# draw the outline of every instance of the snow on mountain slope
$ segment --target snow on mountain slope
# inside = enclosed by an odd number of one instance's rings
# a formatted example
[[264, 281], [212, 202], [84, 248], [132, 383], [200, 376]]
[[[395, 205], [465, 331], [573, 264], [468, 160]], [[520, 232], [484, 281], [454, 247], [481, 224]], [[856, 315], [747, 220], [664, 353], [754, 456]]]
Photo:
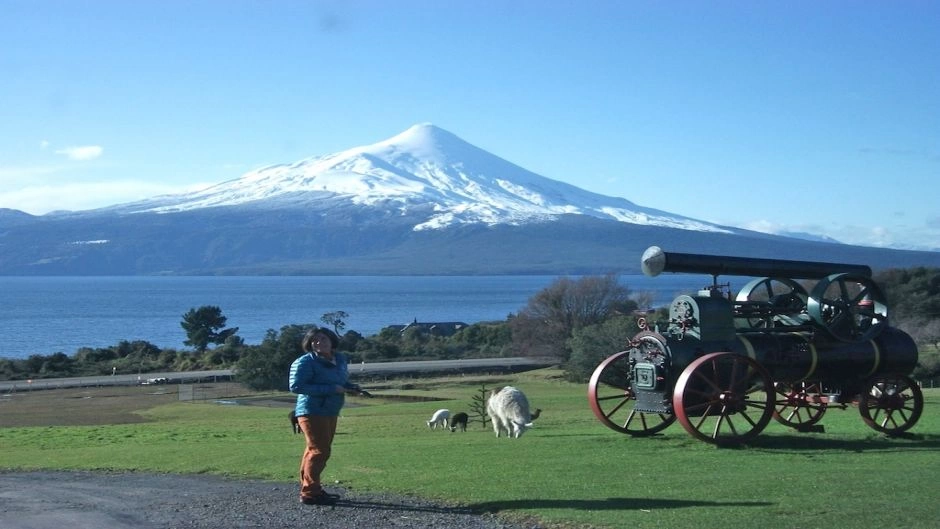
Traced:
[[416, 125], [387, 140], [289, 164], [275, 165], [252, 171], [237, 179], [218, 184], [199, 192], [183, 195], [169, 195], [121, 206], [123, 211], [168, 213], [210, 207], [249, 204], [278, 207], [331, 198], [365, 206], [397, 209], [403, 215], [419, 214], [414, 230], [445, 228], [456, 223], [517, 224], [550, 219], [561, 214], [578, 214], [636, 224], [732, 234], [732, 229], [637, 205], [624, 199], [604, 196], [535, 174], [472, 145], [436, 126], [426, 123]]

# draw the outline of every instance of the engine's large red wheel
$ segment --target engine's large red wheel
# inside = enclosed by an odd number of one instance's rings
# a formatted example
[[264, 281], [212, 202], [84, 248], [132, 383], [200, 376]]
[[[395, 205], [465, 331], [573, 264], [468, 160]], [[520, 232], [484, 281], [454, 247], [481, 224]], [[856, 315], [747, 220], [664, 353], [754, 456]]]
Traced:
[[822, 392], [820, 384], [816, 382], [784, 383], [778, 382], [774, 384], [775, 390], [774, 419], [782, 424], [798, 430], [805, 430], [820, 421], [827, 409], [827, 404], [818, 398]]
[[864, 422], [874, 429], [889, 435], [897, 435], [911, 428], [919, 419], [923, 409], [923, 397], [920, 387], [908, 376], [881, 376], [873, 378], [867, 386], [867, 390], [861, 393], [859, 400], [859, 410]]
[[675, 421], [675, 416], [670, 414], [646, 413], [634, 409], [635, 400], [630, 369], [629, 358], [630, 351], [623, 351], [610, 356], [598, 365], [591, 377], [588, 388], [588, 399], [593, 413], [604, 425], [616, 431], [634, 436], [650, 436], [666, 428]]
[[765, 428], [772, 418], [774, 389], [770, 375], [760, 364], [751, 358], [728, 352], [717, 352], [704, 355], [691, 363], [679, 376], [673, 396], [673, 409], [678, 420], [689, 433], [700, 440], [722, 446], [730, 446], [742, 444], [756, 436]]

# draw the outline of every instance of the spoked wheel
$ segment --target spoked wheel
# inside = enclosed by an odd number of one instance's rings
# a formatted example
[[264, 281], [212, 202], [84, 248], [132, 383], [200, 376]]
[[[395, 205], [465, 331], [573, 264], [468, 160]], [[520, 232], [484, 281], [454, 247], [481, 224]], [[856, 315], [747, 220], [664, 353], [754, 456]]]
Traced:
[[877, 431], [890, 435], [897, 435], [909, 429], [918, 421], [923, 409], [923, 397], [920, 387], [910, 378], [906, 376], [880, 376], [874, 378], [870, 381], [866, 391], [861, 394], [859, 400], [859, 410], [864, 422]]
[[888, 313], [886, 303], [886, 298], [876, 283], [870, 277], [845, 273], [831, 275], [819, 281], [813, 289], [807, 303], [807, 312], [814, 321], [825, 328], [833, 338], [847, 342], [853, 342], [870, 340], [879, 334], [887, 324]]
[[827, 409], [827, 404], [823, 402], [813, 401], [813, 397], [822, 394], [820, 383], [786, 383], [778, 382], [774, 384], [775, 390], [775, 398], [773, 418], [782, 424], [798, 430], [805, 430], [820, 421]]
[[634, 436], [650, 436], [666, 428], [675, 421], [675, 415], [641, 412], [634, 409], [635, 400], [630, 369], [629, 358], [631, 351], [623, 351], [610, 356], [598, 365], [589, 381], [588, 397], [591, 408], [597, 418], [608, 427], [616, 431]]
[[751, 358], [728, 352], [718, 352], [704, 355], [691, 363], [678, 378], [673, 398], [673, 409], [678, 420], [689, 433], [700, 440], [721, 446], [742, 444], [759, 434], [771, 420], [773, 413], [773, 385], [769, 374], [761, 365]]
[[747, 316], [747, 321], [750, 327], [755, 328], [772, 326], [770, 320], [774, 314], [796, 315], [805, 311], [808, 297], [806, 290], [798, 283], [788, 278], [765, 277], [753, 280], [740, 289], [736, 297], [736, 302], [749, 303], [766, 303], [772, 312], [772, 314]]

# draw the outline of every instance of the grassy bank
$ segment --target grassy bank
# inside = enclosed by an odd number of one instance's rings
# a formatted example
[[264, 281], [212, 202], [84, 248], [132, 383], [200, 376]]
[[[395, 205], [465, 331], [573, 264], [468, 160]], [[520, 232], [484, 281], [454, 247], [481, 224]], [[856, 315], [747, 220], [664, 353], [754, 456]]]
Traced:
[[[564, 383], [553, 370], [545, 370], [506, 378], [456, 378], [398, 384], [377, 392], [394, 398], [352, 399], [341, 419], [333, 457], [324, 477], [356, 490], [385, 490], [443, 500], [515, 517], [536, 517], [546, 523], [567, 527], [775, 527], [782, 528], [879, 527], [935, 527], [940, 514], [935, 492], [940, 470], [940, 390], [927, 390], [924, 414], [910, 436], [889, 440], [863, 425], [856, 408], [828, 411], [822, 422], [824, 433], [798, 434], [773, 422], [750, 447], [722, 450], [695, 440], [676, 423], [655, 439], [635, 439], [609, 430], [593, 417], [586, 400], [586, 386]], [[183, 473], [206, 473], [294, 482], [303, 440], [290, 432], [286, 407], [275, 407], [276, 399], [264, 398], [259, 406], [221, 404], [211, 399], [200, 402], [176, 402], [173, 394], [151, 395], [135, 398], [78, 396], [60, 410], [87, 407], [98, 420], [71, 426], [11, 426], [27, 404], [28, 396], [12, 396], [0, 401], [0, 469], [115, 469]], [[424, 423], [437, 407], [466, 412], [482, 381], [489, 387], [511, 383], [525, 390], [533, 406], [544, 410], [535, 427], [518, 440], [496, 439], [491, 430], [472, 423], [466, 433], [429, 430]], [[107, 399], [128, 401], [113, 420], [106, 419]], [[44, 406], [55, 406], [54, 392], [48, 392]], [[117, 416], [147, 421], [131, 423]]]

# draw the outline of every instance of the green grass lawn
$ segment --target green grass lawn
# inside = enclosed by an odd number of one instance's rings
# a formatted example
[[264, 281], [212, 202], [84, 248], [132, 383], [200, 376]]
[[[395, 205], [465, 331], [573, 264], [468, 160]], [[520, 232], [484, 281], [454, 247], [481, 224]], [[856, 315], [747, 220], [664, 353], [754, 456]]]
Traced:
[[[424, 424], [434, 410], [467, 411], [481, 382], [457, 377], [411, 390], [410, 394], [443, 399], [423, 402], [353, 398], [343, 414], [325, 480], [361, 491], [390, 491], [453, 502], [515, 518], [535, 517], [545, 526], [640, 529], [657, 527], [736, 528], [926, 528], [940, 525], [936, 483], [940, 476], [940, 390], [925, 390], [926, 406], [920, 422], [903, 438], [887, 438], [865, 426], [856, 408], [828, 410], [822, 421], [825, 433], [797, 433], [773, 422], [749, 447], [722, 449], [695, 440], [676, 423], [654, 438], [632, 438], [605, 428], [589, 411], [586, 385], [563, 383], [554, 371], [544, 370], [486, 383], [493, 387], [511, 382], [525, 391], [533, 407], [544, 409], [534, 428], [518, 439], [495, 438], [491, 429], [472, 423], [467, 432], [432, 431]], [[114, 469], [195, 474], [203, 473], [294, 482], [302, 449], [302, 437], [291, 433], [285, 409], [208, 403], [167, 403], [141, 412], [150, 422], [92, 426], [0, 428], [0, 469]]]

